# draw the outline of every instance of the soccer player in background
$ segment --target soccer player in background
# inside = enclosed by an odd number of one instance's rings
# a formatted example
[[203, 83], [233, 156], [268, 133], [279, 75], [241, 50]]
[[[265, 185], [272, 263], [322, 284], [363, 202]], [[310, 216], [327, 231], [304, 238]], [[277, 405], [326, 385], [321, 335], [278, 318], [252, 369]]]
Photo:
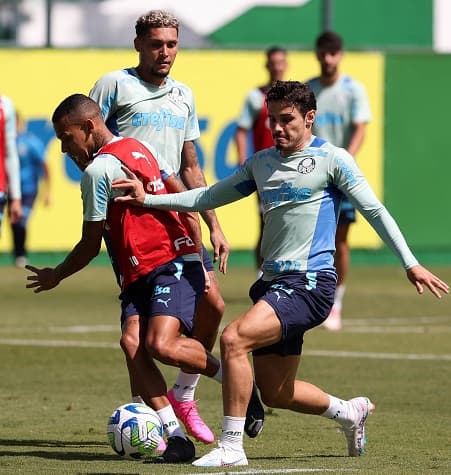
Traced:
[[11, 224], [13, 240], [13, 254], [16, 267], [24, 268], [27, 262], [27, 251], [26, 247], [27, 229], [27, 225], [38, 193], [39, 185], [41, 178], [45, 181], [44, 196], [44, 205], [48, 206], [50, 202], [50, 177], [48, 168], [45, 162], [46, 154], [45, 146], [37, 136], [25, 129], [22, 118], [17, 113], [16, 117], [17, 131], [17, 145], [20, 167], [20, 175], [21, 199], [23, 215], [21, 219], [16, 222]]
[[[366, 93], [363, 85], [349, 76], [339, 72], [339, 66], [343, 56], [343, 40], [336, 32], [326, 31], [316, 38], [316, 56], [321, 68], [320, 76], [309, 80], [308, 83], [316, 96], [317, 104], [317, 112], [312, 131], [318, 136], [325, 139], [338, 147], [345, 148], [352, 156], [356, 156], [364, 140], [367, 124], [370, 119], [370, 110]], [[329, 330], [340, 330], [342, 326], [341, 316], [343, 299], [346, 287], [345, 283], [349, 269], [350, 259], [350, 251], [348, 241], [349, 226], [356, 221], [355, 208], [347, 198], [343, 197], [341, 205], [336, 237], [336, 244], [335, 265], [338, 275], [338, 279], [334, 303], [329, 316], [322, 327]]]
[[[244, 103], [239, 119], [237, 121], [237, 129], [235, 135], [239, 164], [242, 165], [252, 152], [256, 152], [270, 147], [274, 145], [269, 124], [268, 113], [266, 105], [266, 92], [273, 83], [278, 80], [283, 80], [288, 66], [287, 59], [287, 53], [285, 49], [278, 46], [272, 46], [266, 50], [266, 61], [265, 65], [269, 76], [266, 84], [251, 90], [246, 97]], [[261, 273], [262, 258], [260, 252], [263, 223], [262, 212], [260, 202], [258, 206], [259, 222], [259, 234], [257, 243], [255, 249], [255, 259], [258, 272]], [[248, 134], [251, 130], [252, 137], [253, 151], [248, 150]]]
[[[147, 190], [157, 194], [166, 193], [165, 186], [174, 191], [185, 189], [170, 167], [161, 160], [157, 163], [151, 145], [131, 138], [116, 137], [107, 128], [102, 118], [100, 109], [96, 102], [81, 93], [67, 97], [55, 110], [52, 119], [57, 137], [61, 142], [62, 152], [68, 154], [82, 171], [81, 188], [83, 204], [83, 229], [80, 241], [60, 264], [54, 268], [39, 269], [28, 264], [26, 268], [34, 273], [28, 277], [28, 286], [38, 293], [55, 287], [64, 279], [85, 267], [99, 253], [105, 225], [109, 230], [110, 240], [119, 270], [121, 286], [122, 326], [121, 346], [125, 354], [129, 373], [134, 375], [138, 391], [144, 402], [157, 411], [168, 439], [167, 447], [163, 454], [153, 460], [159, 463], [180, 463], [190, 461], [195, 457], [195, 445], [184, 435], [166, 395], [167, 387], [164, 378], [153, 360], [189, 371], [200, 372], [221, 382], [221, 363], [208, 352], [202, 344], [192, 337], [193, 321], [196, 304], [205, 289], [205, 273], [200, 257], [202, 250], [200, 225], [197, 214], [156, 211], [152, 214], [133, 206], [113, 203], [115, 193], [111, 186], [113, 179], [126, 176], [121, 168], [124, 164], [135, 171], [145, 181]], [[137, 310], [139, 318], [129, 325], [128, 318], [134, 318]], [[138, 340], [136, 348], [128, 342]]]
[[[179, 21], [168, 12], [153, 10], [139, 17], [135, 25], [136, 35], [134, 46], [139, 55], [138, 66], [111, 72], [100, 78], [91, 90], [90, 95], [100, 106], [105, 122], [114, 134], [141, 139], [151, 143], [157, 153], [157, 159], [161, 158], [171, 165], [188, 189], [207, 185], [197, 158], [195, 142], [200, 135], [193, 94], [189, 87], [169, 76], [178, 51]], [[214, 434], [200, 417], [194, 397], [199, 375], [181, 371], [168, 395], [177, 415], [192, 436], [206, 443], [214, 442]], [[224, 310], [224, 303], [211, 259], [204, 248], [204, 265], [209, 274], [210, 290], [202, 296], [196, 311], [194, 337], [203, 343], [208, 350], [212, 350]], [[226, 273], [229, 246], [224, 236], [214, 211], [206, 210], [201, 214], [209, 229], [214, 252], [214, 260], [219, 259], [219, 270]], [[264, 410], [254, 390], [246, 432], [251, 437], [257, 436], [263, 427]], [[139, 396], [134, 387], [133, 378], [131, 374], [131, 394], [139, 401]]]
[[4, 208], [8, 202], [8, 211], [10, 223], [14, 224], [19, 221], [22, 215], [21, 201], [19, 159], [17, 154], [16, 133], [16, 115], [15, 108], [11, 100], [6, 96], [0, 94], [0, 237]]
[[327, 317], [333, 304], [337, 277], [334, 266], [334, 246], [338, 212], [342, 193], [346, 194], [403, 264], [407, 277], [422, 295], [425, 286], [438, 298], [449, 291], [448, 285], [417, 262], [393, 218], [377, 198], [349, 152], [313, 135], [312, 128], [316, 113], [316, 99], [310, 87], [297, 81], [278, 81], [266, 92], [271, 131], [276, 145], [252, 155], [235, 174], [211, 186], [175, 194], [157, 196], [146, 194], [141, 182], [133, 175], [113, 184], [113, 188], [129, 190], [129, 195], [115, 198], [118, 202], [183, 211], [208, 209], [224, 205], [258, 192], [263, 208], [265, 223], [262, 240], [263, 276], [252, 285], [249, 294], [255, 304], [226, 327], [221, 336], [221, 358], [223, 370], [223, 396], [224, 418], [218, 447], [194, 462], [196, 466], [211, 467], [248, 465], [248, 461], [243, 446], [243, 431], [247, 402], [252, 388], [252, 368], [247, 355], [252, 352], [255, 377], [263, 402], [270, 407], [289, 409], [295, 412], [322, 416], [338, 423], [344, 432], [349, 456], [362, 456], [365, 446], [365, 422], [374, 406], [368, 397], [360, 396], [345, 400], [325, 392], [313, 384], [296, 379], [305, 332], [323, 322]]

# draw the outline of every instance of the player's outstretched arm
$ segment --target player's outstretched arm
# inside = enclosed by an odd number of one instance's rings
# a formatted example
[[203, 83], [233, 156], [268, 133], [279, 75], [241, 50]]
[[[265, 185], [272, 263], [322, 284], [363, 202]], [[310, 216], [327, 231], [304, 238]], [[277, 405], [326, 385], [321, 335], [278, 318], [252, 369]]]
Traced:
[[416, 288], [419, 294], [423, 294], [425, 285], [438, 299], [442, 297], [440, 291], [446, 294], [450, 293], [449, 292], [449, 285], [443, 281], [421, 265], [415, 265], [406, 271], [408, 278]]
[[44, 268], [40, 269], [27, 264], [26, 268], [34, 274], [28, 275], [26, 288], [34, 289], [35, 294], [43, 291], [50, 290], [58, 285], [60, 281], [79, 271], [87, 265], [99, 253], [101, 245], [104, 221], [85, 222], [83, 224], [82, 238], [67, 256], [64, 261], [54, 268]]

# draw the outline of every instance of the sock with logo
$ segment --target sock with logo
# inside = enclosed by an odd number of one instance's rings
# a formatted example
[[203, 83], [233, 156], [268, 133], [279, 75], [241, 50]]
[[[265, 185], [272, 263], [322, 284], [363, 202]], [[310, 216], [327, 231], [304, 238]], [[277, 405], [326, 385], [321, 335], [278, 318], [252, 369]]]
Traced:
[[328, 409], [321, 415], [326, 418], [334, 420], [341, 424], [348, 424], [353, 421], [350, 418], [351, 414], [350, 413], [349, 401], [343, 400], [329, 394], [330, 404]]
[[177, 418], [171, 405], [166, 407], [157, 411], [156, 411], [162, 423], [164, 431], [167, 437], [179, 436], [186, 439], [186, 437], [182, 430], [180, 426]]
[[236, 450], [243, 450], [243, 434], [246, 417], [240, 417], [224, 416], [223, 421], [223, 425], [220, 440], [221, 445], [230, 447]]
[[193, 401], [196, 387], [200, 378], [200, 374], [192, 374], [186, 373], [180, 370], [173, 386], [173, 391], [175, 399], [180, 402]]

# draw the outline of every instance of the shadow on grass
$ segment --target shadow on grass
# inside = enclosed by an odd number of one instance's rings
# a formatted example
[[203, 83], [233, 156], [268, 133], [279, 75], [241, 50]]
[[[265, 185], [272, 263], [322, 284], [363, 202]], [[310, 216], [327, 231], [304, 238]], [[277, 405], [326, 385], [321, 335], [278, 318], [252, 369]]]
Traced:
[[[109, 454], [103, 454], [93, 453], [85, 451], [72, 450], [78, 448], [90, 447], [94, 448], [103, 447], [107, 448], [109, 444], [97, 441], [63, 441], [41, 440], [24, 440], [16, 439], [12, 440], [4, 439], [0, 439], [0, 446], [9, 447], [22, 447], [23, 449], [19, 451], [11, 451], [0, 450], [0, 457], [24, 457], [24, 456], [55, 460], [59, 460], [102, 461], [118, 461], [118, 456], [113, 453]], [[39, 448], [44, 447], [53, 448], [57, 450], [27, 450], [27, 448]]]
[[92, 446], [95, 447], [108, 446], [108, 442], [101, 442], [97, 440], [87, 441], [54, 441], [50, 440], [28, 439], [13, 439], [15, 440], [7, 439], [0, 439], [0, 446], [18, 446], [41, 447], [88, 447]]

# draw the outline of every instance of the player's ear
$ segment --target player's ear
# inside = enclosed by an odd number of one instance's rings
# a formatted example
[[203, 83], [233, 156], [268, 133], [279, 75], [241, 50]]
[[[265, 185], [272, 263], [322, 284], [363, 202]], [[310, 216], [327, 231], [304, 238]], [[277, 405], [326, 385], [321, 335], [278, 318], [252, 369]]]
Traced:
[[134, 41], [134, 45], [135, 49], [137, 52], [141, 52], [141, 48], [142, 46], [141, 41], [139, 37], [135, 37]]
[[316, 111], [312, 109], [313, 110], [308, 111], [305, 117], [305, 121], [306, 125], [307, 128], [311, 128], [313, 124], [315, 119]]

